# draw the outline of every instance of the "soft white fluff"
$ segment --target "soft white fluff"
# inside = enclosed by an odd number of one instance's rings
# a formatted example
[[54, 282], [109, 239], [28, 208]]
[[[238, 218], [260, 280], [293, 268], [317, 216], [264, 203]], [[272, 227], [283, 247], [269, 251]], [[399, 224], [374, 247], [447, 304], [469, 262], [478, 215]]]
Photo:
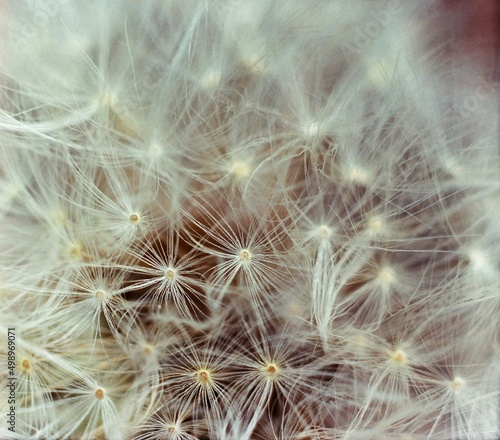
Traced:
[[447, 43], [424, 26], [432, 2], [313, 0], [214, 0], [112, 1], [28, 0], [4, 3], [0, 77], [0, 357], [6, 366], [8, 326], [16, 329], [17, 431], [8, 430], [6, 397], [7, 367], [1, 370], [0, 438], [75, 439], [358, 439], [496, 439], [500, 434], [498, 317], [500, 313], [498, 129], [494, 120], [496, 90], [474, 70], [456, 70], [438, 45]]

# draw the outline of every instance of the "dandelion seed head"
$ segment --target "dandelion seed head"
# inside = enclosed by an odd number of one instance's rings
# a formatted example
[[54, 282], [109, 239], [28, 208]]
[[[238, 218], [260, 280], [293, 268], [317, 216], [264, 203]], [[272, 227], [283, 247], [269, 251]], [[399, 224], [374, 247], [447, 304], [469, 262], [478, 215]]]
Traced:
[[11, 344], [21, 350], [13, 365], [20, 378], [18, 426], [28, 438], [190, 439], [311, 438], [498, 438], [496, 422], [498, 391], [490, 384], [498, 369], [491, 346], [497, 339], [498, 230], [492, 200], [498, 187], [491, 113], [494, 97], [488, 83], [463, 71], [440, 42], [424, 6], [408, 6], [401, 2], [371, 11], [369, 0], [347, 9], [342, 2], [258, 1], [235, 0], [172, 2], [73, 2], [59, 0], [41, 11], [16, 1], [1, 15], [7, 30], [2, 47], [0, 126], [4, 140], [0, 146], [0, 214], [4, 228], [0, 233], [0, 315]]

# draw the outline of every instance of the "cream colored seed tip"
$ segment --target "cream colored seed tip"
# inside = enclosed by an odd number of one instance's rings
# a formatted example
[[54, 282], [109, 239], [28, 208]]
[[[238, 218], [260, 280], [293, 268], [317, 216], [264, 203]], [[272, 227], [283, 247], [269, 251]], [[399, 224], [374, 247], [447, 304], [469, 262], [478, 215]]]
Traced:
[[155, 352], [155, 348], [151, 344], [147, 343], [145, 345], [144, 343], [143, 350], [144, 354], [148, 356]]
[[243, 55], [242, 59], [243, 63], [248, 70], [253, 74], [260, 74], [264, 72], [266, 68], [265, 58], [261, 56], [256, 53], [251, 53], [247, 55]]
[[465, 382], [462, 378], [458, 377], [455, 377], [450, 383], [452, 390], [457, 391], [463, 388], [465, 384]]
[[77, 259], [81, 259], [83, 256], [84, 252], [84, 248], [82, 243], [74, 243], [76, 244], [71, 244], [69, 248], [69, 254], [71, 258]]
[[206, 89], [211, 89], [219, 85], [221, 79], [222, 73], [217, 69], [208, 69], [201, 77], [199, 81], [199, 82], [201, 86], [202, 87]]
[[173, 280], [175, 278], [176, 274], [176, 270], [173, 268], [167, 268], [165, 271], [165, 277], [170, 280]]
[[231, 164], [230, 169], [231, 174], [233, 174], [236, 178], [241, 179], [247, 178], [250, 174], [250, 168], [248, 164], [241, 161], [236, 161]]
[[96, 299], [101, 301], [104, 300], [106, 295], [104, 291], [102, 290], [97, 290], [95, 293], [95, 295]]
[[100, 387], [96, 389], [94, 394], [97, 399], [100, 400], [104, 399], [105, 395], [106, 397], [106, 391], [102, 388]]
[[348, 181], [355, 184], [362, 185], [366, 185], [370, 182], [371, 178], [370, 171], [358, 165], [354, 165], [347, 170], [346, 176]]
[[452, 159], [446, 159], [443, 164], [445, 169], [449, 174], [450, 176], [455, 177], [459, 177], [463, 175], [464, 174], [464, 170], [462, 166], [454, 160]]
[[379, 270], [377, 277], [379, 281], [386, 285], [390, 285], [390, 284], [394, 283], [396, 276], [394, 271], [391, 267], [385, 266]]
[[240, 252], [239, 256], [240, 260], [244, 262], [247, 262], [251, 260], [252, 256], [252, 255], [248, 249], [244, 249]]
[[306, 136], [311, 137], [315, 137], [319, 135], [320, 133], [320, 124], [317, 122], [310, 122], [312, 123], [307, 124], [303, 127], [303, 131]]
[[168, 425], [166, 428], [167, 434], [171, 435], [176, 434], [179, 432], [176, 426], [174, 425]]
[[395, 350], [391, 355], [391, 360], [395, 362], [395, 363], [402, 364], [406, 363], [407, 359], [407, 357], [406, 353], [401, 350]]
[[326, 239], [330, 238], [333, 234], [333, 229], [326, 225], [322, 225], [318, 227], [316, 231], [316, 236], [321, 239]]
[[375, 235], [377, 235], [384, 231], [384, 225], [385, 227], [384, 221], [382, 217], [378, 215], [373, 215], [368, 218], [367, 224], [367, 228], [370, 234]]
[[279, 368], [275, 363], [271, 362], [265, 365], [263, 370], [269, 377], [274, 379], [278, 374], [279, 372]]
[[29, 374], [31, 371], [32, 365], [30, 361], [28, 359], [24, 358], [21, 363], [21, 367], [22, 373], [27, 374]]
[[155, 159], [161, 156], [163, 152], [163, 149], [161, 145], [154, 143], [155, 144], [151, 144], [148, 149], [148, 153], [151, 158]]
[[137, 213], [132, 213], [131, 215], [130, 213], [129, 219], [130, 223], [135, 224], [139, 222], [140, 220], [140, 215]]
[[201, 369], [196, 372], [196, 374], [197, 378], [200, 383], [205, 384], [211, 382], [211, 374], [208, 370], [204, 369]]
[[96, 100], [98, 104], [104, 107], [114, 108], [116, 105], [118, 101], [117, 96], [112, 92], [108, 90], [106, 90], [101, 94], [97, 96]]

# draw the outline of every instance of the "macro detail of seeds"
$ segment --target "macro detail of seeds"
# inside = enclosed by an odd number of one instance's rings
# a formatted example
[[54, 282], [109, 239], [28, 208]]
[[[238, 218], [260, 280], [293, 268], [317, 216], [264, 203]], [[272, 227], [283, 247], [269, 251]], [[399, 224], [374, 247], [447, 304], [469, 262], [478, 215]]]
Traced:
[[137, 440], [325, 440], [346, 439], [451, 440], [500, 438], [500, 227], [500, 175], [497, 83], [469, 60], [466, 53], [455, 53], [453, 35], [443, 28], [441, 0], [417, 2], [402, 0], [112, 0], [24, 0], [1, 3], [0, 68], [0, 439]]

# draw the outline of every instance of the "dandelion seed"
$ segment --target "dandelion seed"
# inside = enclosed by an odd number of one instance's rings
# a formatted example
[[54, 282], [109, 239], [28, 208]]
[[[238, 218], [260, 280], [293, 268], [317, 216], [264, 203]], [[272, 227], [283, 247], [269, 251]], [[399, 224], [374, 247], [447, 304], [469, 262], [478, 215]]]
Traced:
[[196, 267], [199, 256], [197, 252], [193, 251], [181, 256], [179, 252], [179, 237], [176, 232], [170, 230], [165, 238], [165, 246], [159, 236], [150, 242], [140, 242], [130, 250], [130, 255], [140, 263], [129, 268], [137, 275], [137, 279], [130, 288], [135, 291], [146, 289], [141, 298], [142, 303], [151, 303], [152, 307], [158, 310], [169, 301], [172, 301], [179, 313], [184, 316], [192, 316], [197, 313], [202, 314], [200, 307], [205, 298], [204, 290], [205, 286], [198, 271], [200, 266]]
[[[200, 427], [201, 421], [196, 418], [192, 406], [173, 404], [175, 405], [165, 404], [158, 409], [137, 427], [138, 434], [133, 437], [139, 440], [197, 440], [202, 436]], [[198, 436], [193, 434], [198, 432]]]
[[[276, 250], [284, 246], [286, 239], [286, 230], [280, 222], [263, 230], [265, 218], [273, 215], [272, 211], [254, 209], [250, 207], [243, 206], [238, 209], [234, 209], [233, 215], [241, 220], [245, 220], [246, 228], [242, 228], [239, 222], [233, 223], [230, 216], [221, 216], [221, 213], [202, 207], [202, 215], [214, 226], [199, 240], [195, 235], [191, 238], [197, 248], [218, 259], [219, 263], [209, 271], [210, 275], [209, 281], [216, 296], [215, 303], [219, 304], [235, 283], [248, 289], [253, 305], [258, 308], [263, 307], [263, 297], [262, 292], [270, 285], [276, 288], [284, 284], [287, 270], [285, 265], [282, 271], [278, 268], [286, 264], [280, 258], [281, 254]], [[198, 227], [205, 227], [198, 219], [189, 218]]]

